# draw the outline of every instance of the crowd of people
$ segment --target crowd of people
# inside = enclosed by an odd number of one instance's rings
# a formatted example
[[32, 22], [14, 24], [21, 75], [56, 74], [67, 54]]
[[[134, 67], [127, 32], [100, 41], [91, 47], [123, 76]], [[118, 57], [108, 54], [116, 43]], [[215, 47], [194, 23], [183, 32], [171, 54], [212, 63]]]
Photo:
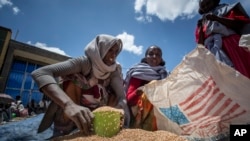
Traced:
[[[42, 111], [46, 112], [40, 125], [38, 132], [42, 132], [50, 126], [43, 127], [44, 122], [49, 122], [51, 127], [54, 122], [54, 137], [69, 134], [74, 130], [78, 129], [87, 135], [91, 133], [92, 123], [94, 116], [92, 111], [98, 107], [107, 105], [117, 108], [123, 109], [125, 113], [125, 117], [124, 128], [139, 128], [151, 131], [157, 130], [155, 118], [152, 112], [153, 106], [142, 91], [138, 90], [138, 88], [152, 81], [164, 79], [168, 77], [169, 73], [166, 68], [164, 59], [162, 57], [163, 52], [159, 46], [155, 45], [149, 46], [145, 52], [145, 55], [140, 62], [133, 66], [128, 70], [124, 80], [121, 69], [121, 65], [115, 60], [122, 50], [123, 44], [121, 40], [111, 35], [105, 34], [99, 34], [85, 46], [85, 55], [77, 58], [73, 58], [59, 63], [48, 65], [40, 68], [32, 72], [32, 76], [39, 88], [41, 92], [51, 100], [50, 106], [42, 100], [40, 107]], [[249, 17], [239, 3], [232, 5], [224, 4], [220, 4], [220, 0], [199, 0], [199, 12], [203, 17], [197, 22], [196, 35], [196, 40], [198, 44], [202, 44], [213, 53], [218, 60], [234, 68], [250, 79], [250, 52], [247, 48], [239, 47], [239, 41], [245, 26], [250, 23]], [[29, 115], [36, 112], [34, 99], [28, 106]]]
[[4, 122], [8, 122], [12, 120], [13, 118], [18, 117], [27, 117], [28, 115], [28, 111], [23, 104], [21, 98], [21, 96], [16, 96], [15, 100], [14, 102], [6, 103], [1, 106], [1, 115], [3, 116], [1, 121], [2, 123]]
[[2, 122], [8, 122], [17, 117], [25, 118], [39, 114], [45, 112], [47, 108], [47, 105], [49, 105], [49, 100], [45, 95], [39, 103], [32, 99], [31, 100], [27, 105], [27, 106], [24, 105], [21, 99], [21, 96], [17, 95], [14, 102], [11, 102], [6, 104], [2, 104], [0, 105], [1, 111], [1, 116], [2, 114], [1, 121]]
[[38, 102], [37, 102], [33, 99], [31, 99], [31, 100], [27, 106], [25, 107], [29, 110], [28, 111], [29, 116], [38, 115], [36, 114], [44, 113], [46, 110], [50, 102], [48, 98], [46, 96], [42, 96], [44, 97]]

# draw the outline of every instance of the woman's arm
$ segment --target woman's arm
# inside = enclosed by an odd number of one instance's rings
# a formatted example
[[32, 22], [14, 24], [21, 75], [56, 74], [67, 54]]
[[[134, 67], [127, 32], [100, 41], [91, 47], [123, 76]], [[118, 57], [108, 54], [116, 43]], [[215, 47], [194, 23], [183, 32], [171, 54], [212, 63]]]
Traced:
[[197, 25], [195, 31], [195, 37], [196, 43], [204, 45], [205, 35], [204, 31], [203, 30], [203, 19], [199, 19], [197, 22]]
[[70, 59], [69, 60], [62, 62], [45, 66], [38, 69], [32, 72], [31, 74], [33, 78], [37, 84], [40, 90], [46, 95], [50, 98], [61, 107], [64, 108], [66, 104], [72, 102], [72, 101], [58, 85], [56, 78], [70, 74], [72, 74], [77, 73], [82, 71], [80, 66], [84, 65], [83, 57], [78, 57], [80, 58]]
[[138, 98], [139, 100], [140, 95], [139, 95], [135, 92], [137, 92], [137, 87], [138, 89], [141, 85], [142, 87], [142, 80], [132, 77], [131, 77], [128, 87], [127, 93], [126, 96], [128, 103], [129, 106], [133, 106], [137, 104]]
[[235, 16], [231, 15], [230, 18], [217, 16], [213, 14], [206, 14], [204, 17], [205, 19], [213, 21], [217, 21], [229, 28], [233, 30], [237, 33], [239, 33], [244, 25], [248, 23], [248, 21], [246, 20], [241, 19], [243, 18], [235, 18], [238, 16]]
[[69, 97], [58, 85], [55, 78], [61, 76], [82, 72], [83, 66], [87, 69], [88, 71], [90, 66], [88, 61], [84, 61], [84, 57], [79, 57], [81, 58], [72, 59], [62, 62], [42, 67], [32, 72], [32, 76], [38, 85], [38, 86], [42, 92], [63, 109], [64, 109], [64, 113], [73, 121], [74, 121], [78, 128], [82, 131], [88, 134], [89, 132], [89, 128], [91, 125], [91, 121], [93, 117], [93, 115], [89, 109], [85, 107], [82, 107], [74, 103]]
[[81, 57], [77, 58], [71, 59], [65, 61], [50, 65], [44, 66], [33, 71], [31, 74], [33, 78], [37, 84], [40, 90], [43, 86], [44, 86], [51, 83], [57, 84], [57, 80], [56, 80], [58, 77], [76, 73], [83, 72], [89, 72], [91, 68], [90, 62], [88, 61], [86, 57]]
[[116, 71], [112, 73], [110, 77], [111, 79], [111, 80], [110, 84], [116, 95], [119, 101], [124, 100], [126, 100], [125, 93], [123, 85], [123, 80], [121, 70], [121, 66], [119, 65], [117, 65], [117, 67]]
[[130, 119], [130, 114], [126, 99], [125, 92], [123, 84], [123, 80], [122, 76], [121, 67], [122, 66], [118, 65], [116, 71], [112, 73], [110, 77], [111, 77], [111, 84], [110, 84], [116, 95], [118, 100], [118, 105], [117, 103], [116, 108], [120, 108], [124, 110], [125, 114], [125, 120], [124, 125], [126, 128], [129, 127]]

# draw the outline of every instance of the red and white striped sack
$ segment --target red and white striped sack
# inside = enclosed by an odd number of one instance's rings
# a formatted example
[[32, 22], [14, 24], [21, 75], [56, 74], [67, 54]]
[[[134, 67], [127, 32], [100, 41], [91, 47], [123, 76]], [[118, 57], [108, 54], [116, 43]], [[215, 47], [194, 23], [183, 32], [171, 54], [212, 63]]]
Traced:
[[168, 78], [152, 82], [141, 88], [147, 96], [150, 101], [154, 106], [154, 112], [157, 122], [157, 126], [159, 130], [166, 130], [185, 137], [190, 140], [200, 140], [211, 141], [221, 139], [229, 136], [230, 128], [231, 124], [250, 124], [250, 80], [232, 68], [216, 60], [214, 56], [207, 49], [202, 46], [197, 46], [194, 50], [184, 57], [182, 61], [173, 71]]

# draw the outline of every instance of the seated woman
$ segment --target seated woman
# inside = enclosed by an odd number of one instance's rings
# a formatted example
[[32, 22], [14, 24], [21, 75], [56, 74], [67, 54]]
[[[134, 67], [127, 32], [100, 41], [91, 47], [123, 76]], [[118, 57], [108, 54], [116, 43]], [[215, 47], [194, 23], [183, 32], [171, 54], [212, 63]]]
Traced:
[[157, 130], [156, 124], [152, 112], [153, 105], [148, 101], [146, 97], [142, 92], [143, 91], [137, 91], [137, 87], [138, 88], [148, 83], [153, 80], [160, 80], [165, 78], [169, 75], [165, 68], [165, 62], [162, 58], [162, 49], [157, 46], [154, 45], [149, 47], [146, 51], [145, 56], [141, 61], [141, 62], [135, 65], [131, 68], [128, 71], [126, 75], [125, 82], [126, 99], [131, 112], [131, 120], [130, 127], [133, 128], [139, 128], [152, 131]]
[[[54, 123], [54, 137], [68, 134], [77, 127], [84, 134], [90, 134], [92, 127], [92, 121], [94, 117], [91, 111], [103, 105], [110, 105], [114, 107], [124, 109], [125, 115], [125, 120], [129, 121], [129, 114], [124, 91], [123, 86], [123, 81], [121, 73], [121, 67], [117, 61], [116, 63], [116, 58], [122, 49], [122, 41], [119, 39], [110, 35], [102, 34], [92, 40], [85, 48], [85, 56], [71, 59], [55, 64], [44, 66], [32, 72], [32, 76], [38, 85], [41, 91], [52, 100], [39, 127], [38, 132], [42, 132]], [[110, 96], [115, 97], [115, 101], [110, 102]], [[59, 78], [59, 86], [55, 79]]]

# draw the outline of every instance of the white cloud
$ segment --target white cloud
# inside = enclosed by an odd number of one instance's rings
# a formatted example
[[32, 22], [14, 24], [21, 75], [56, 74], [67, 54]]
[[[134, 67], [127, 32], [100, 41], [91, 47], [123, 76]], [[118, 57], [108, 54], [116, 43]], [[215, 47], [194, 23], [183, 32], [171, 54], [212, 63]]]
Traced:
[[137, 55], [143, 54], [142, 53], [143, 48], [142, 46], [138, 46], [134, 45], [134, 36], [126, 33], [127, 32], [123, 32], [122, 34], [117, 35], [117, 38], [121, 39], [123, 43], [123, 50], [133, 53]]
[[15, 15], [17, 15], [19, 13], [20, 9], [18, 7], [14, 7], [12, 8]]
[[8, 6], [12, 7], [13, 12], [16, 16], [20, 11], [20, 10], [17, 6], [13, 6], [13, 2], [12, 4], [11, 0], [0, 0], [0, 8], [2, 8], [4, 6]]
[[7, 5], [8, 6], [12, 6], [14, 4], [9, 0], [0, 0], [0, 8], [2, 8], [2, 7]]
[[134, 7], [136, 12], [139, 12], [140, 14], [141, 10], [146, 3], [146, 0], [136, 0], [135, 3], [135, 7]]
[[140, 22], [152, 22], [152, 17], [147, 15], [143, 15], [143, 13], [140, 13], [137, 17], [136, 15], [136, 20]]
[[164, 21], [168, 20], [173, 21], [177, 18], [179, 17], [182, 18], [190, 18], [194, 17], [197, 13], [198, 5], [198, 1], [196, 0], [135, 0], [135, 6], [134, 4], [135, 13], [139, 15], [135, 18], [139, 21], [145, 21], [151, 22], [152, 19], [148, 17], [153, 16], [157, 16], [160, 20]]
[[48, 44], [37, 42], [34, 44], [31, 43], [31, 41], [28, 41], [27, 43], [34, 46], [47, 50], [52, 52], [56, 52], [55, 53], [67, 56], [70, 56], [68, 55], [64, 52], [64, 51], [57, 47], [50, 47], [46, 45]]

